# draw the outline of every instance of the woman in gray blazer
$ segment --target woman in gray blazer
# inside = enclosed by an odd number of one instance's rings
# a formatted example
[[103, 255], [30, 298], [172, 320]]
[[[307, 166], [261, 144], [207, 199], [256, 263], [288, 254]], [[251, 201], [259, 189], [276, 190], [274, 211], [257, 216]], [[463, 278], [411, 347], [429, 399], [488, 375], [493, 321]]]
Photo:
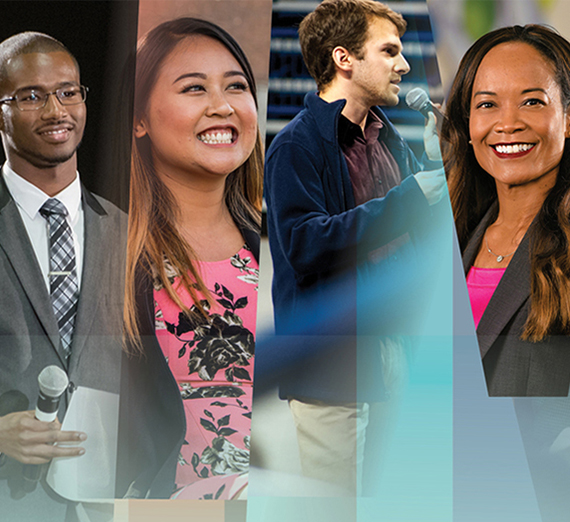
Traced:
[[570, 242], [570, 151], [566, 141], [570, 134], [570, 43], [552, 29], [536, 25], [501, 28], [481, 37], [467, 52], [460, 65], [450, 93], [442, 136], [451, 197], [488, 389], [489, 396], [567, 396], [570, 382]]

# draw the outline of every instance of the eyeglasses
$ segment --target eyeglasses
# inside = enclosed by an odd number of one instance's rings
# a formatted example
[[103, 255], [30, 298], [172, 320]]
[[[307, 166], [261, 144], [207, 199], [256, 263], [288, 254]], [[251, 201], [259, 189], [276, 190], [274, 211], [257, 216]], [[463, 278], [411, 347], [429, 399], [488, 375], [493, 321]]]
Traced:
[[32, 111], [41, 109], [45, 107], [50, 95], [55, 95], [60, 104], [64, 106], [76, 105], [85, 102], [88, 88], [84, 86], [64, 86], [52, 92], [45, 92], [40, 89], [24, 89], [17, 92], [14, 96], [0, 100], [0, 104], [15, 101], [17, 108], [21, 111]]

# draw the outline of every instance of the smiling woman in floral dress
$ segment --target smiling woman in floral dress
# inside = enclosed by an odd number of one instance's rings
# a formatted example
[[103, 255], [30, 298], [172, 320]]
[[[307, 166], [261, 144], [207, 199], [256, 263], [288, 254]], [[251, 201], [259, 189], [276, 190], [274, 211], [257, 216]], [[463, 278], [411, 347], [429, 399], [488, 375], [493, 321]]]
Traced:
[[159, 25], [147, 35], [137, 52], [137, 60], [125, 320], [130, 340], [130, 356], [125, 365], [122, 400], [121, 437], [124, 442], [119, 458], [127, 472], [128, 495], [139, 496], [188, 498], [227, 499], [241, 496], [247, 483], [251, 418], [261, 196], [262, 149], [257, 123], [257, 106], [253, 74], [245, 55], [231, 36], [212, 23], [190, 18], [183, 18]]

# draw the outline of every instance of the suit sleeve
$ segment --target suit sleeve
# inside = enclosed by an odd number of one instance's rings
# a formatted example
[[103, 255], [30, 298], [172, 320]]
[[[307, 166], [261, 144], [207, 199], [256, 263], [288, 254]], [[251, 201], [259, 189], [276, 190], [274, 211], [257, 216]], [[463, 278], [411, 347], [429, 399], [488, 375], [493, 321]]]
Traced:
[[338, 189], [339, 183], [332, 187], [325, 187], [327, 177], [322, 175], [326, 166], [323, 159], [317, 157], [301, 145], [287, 141], [279, 144], [268, 156], [266, 164], [265, 187], [270, 233], [274, 233], [279, 246], [299, 279], [326, 270], [339, 270], [345, 267], [355, 255], [359, 257], [386, 244], [407, 232], [421, 219], [430, 215], [429, 205], [413, 176], [408, 176], [400, 186], [394, 188], [383, 198], [378, 198], [341, 213], [329, 212], [329, 198], [344, 196], [330, 192]]

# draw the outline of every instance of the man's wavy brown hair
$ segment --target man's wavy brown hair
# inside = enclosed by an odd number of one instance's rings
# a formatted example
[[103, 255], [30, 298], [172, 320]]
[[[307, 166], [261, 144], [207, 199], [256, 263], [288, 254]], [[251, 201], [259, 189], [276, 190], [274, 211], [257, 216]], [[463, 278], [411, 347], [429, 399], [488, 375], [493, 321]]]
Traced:
[[303, 58], [310, 74], [316, 82], [320, 92], [335, 78], [336, 70], [332, 55], [332, 51], [339, 46], [343, 47], [358, 59], [363, 59], [363, 47], [368, 37], [368, 28], [371, 20], [375, 18], [382, 18], [390, 21], [395, 25], [401, 38], [406, 29], [406, 23], [402, 16], [383, 4], [372, 0], [325, 0], [312, 12], [304, 18], [299, 27], [299, 36]]

